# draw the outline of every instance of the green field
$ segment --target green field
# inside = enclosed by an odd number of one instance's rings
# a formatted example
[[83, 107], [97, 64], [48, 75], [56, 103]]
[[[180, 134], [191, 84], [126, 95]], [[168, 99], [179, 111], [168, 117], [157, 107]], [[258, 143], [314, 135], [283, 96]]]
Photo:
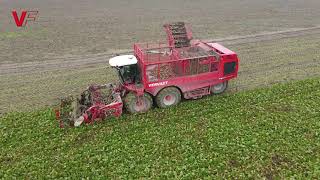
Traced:
[[[227, 1], [215, 0], [138, 0], [134, 1], [102, 0], [83, 1], [73, 0], [43, 0], [19, 1], [5, 0], [0, 2], [0, 175], [0, 179], [77, 179], [84, 178], [135, 179], [139, 178], [164, 179], [172, 178], [181, 179], [214, 179], [262, 179], [317, 179], [320, 175], [320, 20], [320, 0], [270, 0], [266, 1], [248, 0], [231, 0]], [[177, 21], [184, 21], [191, 25], [194, 39], [213, 40], [236, 52], [240, 60], [238, 78], [229, 82], [229, 89], [222, 96], [209, 96], [198, 100], [182, 102], [179, 106], [165, 110], [156, 108], [146, 114], [136, 115], [124, 115], [118, 119], [112, 119], [94, 125], [68, 129], [59, 129], [52, 110], [53, 106], [58, 103], [60, 97], [80, 94], [89, 84], [102, 84], [119, 81], [115, 70], [109, 67], [108, 60], [117, 54], [125, 54], [132, 49], [133, 43], [166, 41], [166, 37], [162, 24]], [[11, 14], [15, 8], [20, 16], [21, 10], [39, 10], [39, 15], [35, 22], [31, 22], [25, 27], [17, 28]]]
[[115, 119], [90, 126], [72, 129], [59, 129], [50, 108], [27, 113], [10, 113], [0, 118], [0, 178], [24, 177], [29, 179], [34, 178], [87, 177], [136, 178], [140, 177], [165, 178], [201, 178], [214, 176], [246, 178], [250, 177], [265, 178], [280, 177], [315, 178], [320, 176], [320, 77], [314, 79], [275, 85], [266, 89], [259, 89], [218, 96], [209, 96], [197, 101], [186, 101], [173, 109], [155, 109], [146, 114], [138, 115], [125, 115], [119, 119]]

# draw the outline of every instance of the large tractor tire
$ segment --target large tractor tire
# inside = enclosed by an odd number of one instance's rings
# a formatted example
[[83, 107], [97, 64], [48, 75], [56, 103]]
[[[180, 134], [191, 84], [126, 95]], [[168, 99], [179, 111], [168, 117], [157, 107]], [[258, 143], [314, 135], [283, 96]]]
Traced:
[[173, 87], [168, 87], [160, 91], [156, 97], [156, 102], [157, 106], [161, 108], [165, 108], [177, 105], [181, 100], [181, 94], [179, 90], [177, 88]]
[[228, 85], [228, 81], [225, 81], [221, 83], [213, 86], [211, 88], [211, 93], [216, 94], [220, 94], [222, 93], [227, 89]]
[[144, 94], [141, 98], [140, 96], [140, 102], [134, 93], [130, 93], [128, 94], [127, 94], [124, 100], [124, 104], [126, 109], [128, 112], [133, 114], [136, 113], [142, 113], [146, 112], [152, 107], [153, 103], [152, 97], [149, 94], [145, 93]]

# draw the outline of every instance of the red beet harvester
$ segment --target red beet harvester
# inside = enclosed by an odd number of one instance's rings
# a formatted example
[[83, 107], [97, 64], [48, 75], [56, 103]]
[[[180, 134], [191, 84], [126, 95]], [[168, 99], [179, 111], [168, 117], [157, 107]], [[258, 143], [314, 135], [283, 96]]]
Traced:
[[89, 87], [78, 97], [68, 97], [61, 100], [60, 107], [56, 109], [56, 117], [62, 127], [67, 125], [78, 126], [83, 123], [92, 123], [112, 116], [119, 117], [122, 113], [124, 108], [130, 113], [140, 113], [148, 111], [154, 105], [164, 109], [178, 104], [182, 98], [187, 99], [197, 99], [210, 94], [219, 94], [225, 91], [228, 85], [228, 81], [233, 78], [237, 77], [239, 61], [236, 53], [217, 43], [210, 43], [192, 39], [192, 34], [188, 26], [181, 22], [167, 24], [163, 25], [167, 34], [167, 43], [152, 43], [134, 44], [134, 55], [123, 55], [114, 57], [109, 60], [109, 64], [118, 71], [120, 82], [114, 84], [98, 85], [93, 85]]

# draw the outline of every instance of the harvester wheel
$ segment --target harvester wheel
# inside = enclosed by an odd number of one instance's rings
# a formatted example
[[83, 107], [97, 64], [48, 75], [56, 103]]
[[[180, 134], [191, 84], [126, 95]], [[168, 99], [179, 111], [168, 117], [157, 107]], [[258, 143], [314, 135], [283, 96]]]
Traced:
[[158, 107], [162, 108], [166, 108], [168, 107], [177, 105], [181, 100], [181, 94], [179, 90], [177, 88], [173, 87], [169, 87], [160, 91], [156, 97], [156, 102]]
[[153, 103], [152, 97], [149, 94], [145, 93], [144, 94], [141, 98], [140, 96], [140, 101], [136, 95], [132, 93], [128, 93], [130, 94], [127, 94], [124, 100], [124, 103], [125, 107], [129, 113], [142, 113], [146, 112], [152, 107]]
[[220, 94], [222, 93], [227, 89], [228, 85], [228, 81], [225, 81], [221, 83], [213, 86], [211, 88], [211, 93], [216, 94]]

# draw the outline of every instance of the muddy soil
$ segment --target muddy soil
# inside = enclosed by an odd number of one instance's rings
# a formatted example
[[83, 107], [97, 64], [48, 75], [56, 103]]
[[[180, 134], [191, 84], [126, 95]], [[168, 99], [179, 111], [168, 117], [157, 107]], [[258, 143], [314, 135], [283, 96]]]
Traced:
[[[111, 53], [120, 49], [131, 49], [134, 42], [153, 42], [166, 37], [162, 27], [164, 23], [175, 21], [185, 21], [191, 24], [196, 38], [216, 39], [233, 36], [241, 36], [299, 28], [308, 28], [320, 25], [320, 0], [303, 1], [299, 0], [270, 0], [266, 1], [248, 0], [231, 0], [227, 1], [213, 0], [140, 0], [130, 1], [106, 0], [102, 1], [98, 0], [53, 0], [30, 0], [26, 1], [16, 0], [0, 0], [0, 64], [56, 60], [56, 57], [82, 56]], [[31, 22], [26, 28], [17, 28], [10, 14], [13, 9], [19, 11], [23, 9], [39, 10], [39, 17], [35, 23]]]
[[[126, 49], [128, 50], [119, 50], [111, 52], [100, 53], [96, 54], [84, 55], [75, 55], [71, 56], [51, 57], [44, 61], [34, 62], [12, 63], [0, 64], [0, 75], [21, 74], [38, 72], [45, 71], [60, 70], [64, 69], [79, 68], [83, 67], [84, 68], [96, 65], [101, 65], [108, 66], [108, 59], [117, 54], [128, 54], [133, 53], [132, 50]], [[210, 42], [218, 42], [226, 46], [258, 42], [265, 41], [269, 41], [288, 38], [310, 35], [320, 34], [320, 27], [315, 27], [311, 28], [302, 28], [276, 32], [262, 33], [253, 35], [245, 36], [240, 36], [218, 39], [204, 40]]]

